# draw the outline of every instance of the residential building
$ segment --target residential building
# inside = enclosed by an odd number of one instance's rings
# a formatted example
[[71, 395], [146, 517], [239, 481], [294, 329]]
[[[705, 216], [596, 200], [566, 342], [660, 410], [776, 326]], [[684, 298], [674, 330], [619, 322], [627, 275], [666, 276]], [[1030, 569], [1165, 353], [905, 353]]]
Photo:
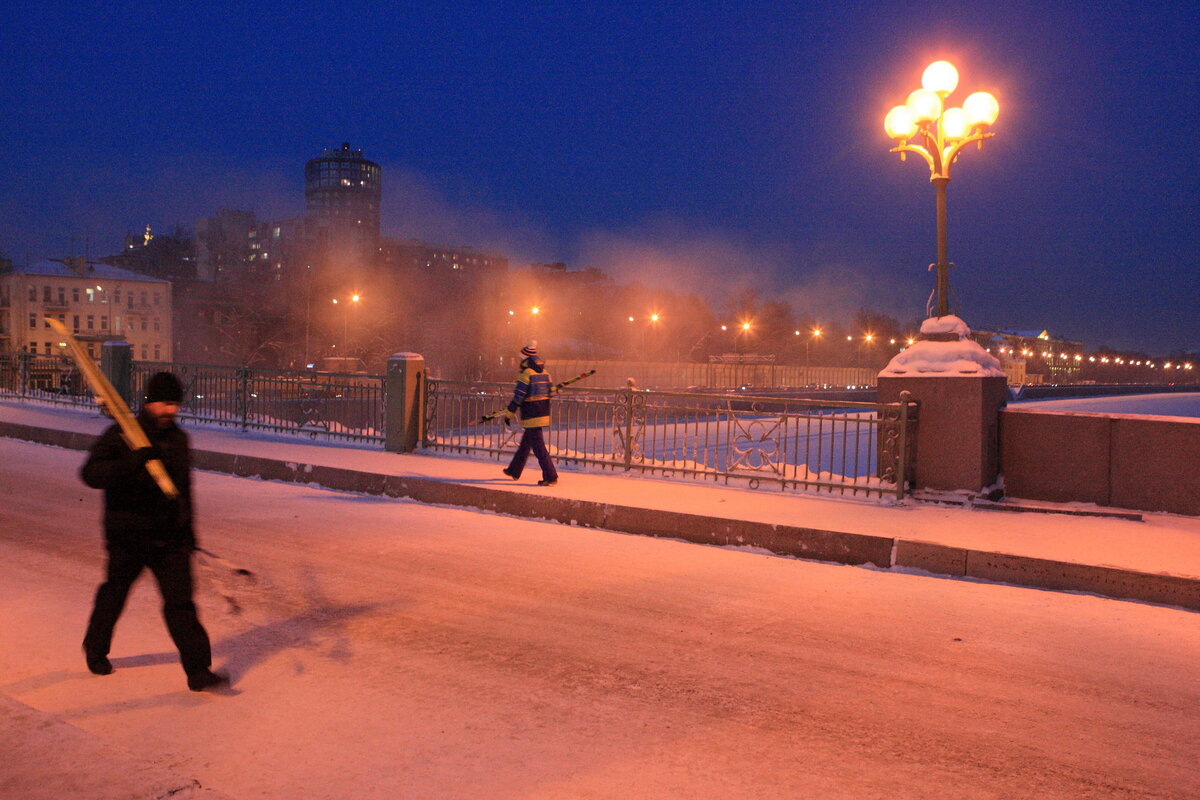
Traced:
[[103, 341], [125, 340], [133, 346], [133, 359], [144, 361], [172, 361], [172, 287], [170, 282], [115, 267], [79, 259], [63, 259], [67, 263], [45, 262], [23, 267], [19, 266], [0, 276], [0, 353], [21, 353], [54, 354], [60, 352], [60, 344], [44, 317], [53, 316], [70, 329], [93, 358], [99, 359]]

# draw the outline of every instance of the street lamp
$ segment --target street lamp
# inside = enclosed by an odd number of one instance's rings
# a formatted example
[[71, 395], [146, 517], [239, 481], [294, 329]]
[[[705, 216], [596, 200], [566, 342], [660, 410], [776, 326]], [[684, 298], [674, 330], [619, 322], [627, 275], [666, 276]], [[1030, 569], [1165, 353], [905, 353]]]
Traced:
[[[949, 291], [946, 222], [946, 191], [952, 165], [965, 145], [976, 141], [982, 149], [982, 141], [995, 135], [988, 130], [998, 116], [999, 106], [994, 96], [986, 92], [976, 92], [965, 98], [962, 107], [944, 108], [944, 101], [958, 86], [958, 71], [947, 61], [938, 61], [928, 66], [922, 76], [922, 88], [911, 92], [904, 105], [893, 107], [887, 114], [884, 121], [885, 133], [898, 144], [889, 151], [899, 153], [902, 161], [910, 151], [924, 158], [930, 169], [930, 181], [935, 186], [937, 230], [937, 274], [937, 317], [949, 316]], [[909, 144], [909, 140], [917, 137], [924, 144]]]
[[[348, 299], [347, 303], [341, 304], [343, 307], [343, 319], [344, 323], [343, 330], [343, 357], [346, 353], [348, 334], [348, 316], [350, 307], [359, 303], [361, 299], [360, 294], [352, 294]], [[333, 298], [331, 302], [335, 305], [339, 305], [339, 298]]]

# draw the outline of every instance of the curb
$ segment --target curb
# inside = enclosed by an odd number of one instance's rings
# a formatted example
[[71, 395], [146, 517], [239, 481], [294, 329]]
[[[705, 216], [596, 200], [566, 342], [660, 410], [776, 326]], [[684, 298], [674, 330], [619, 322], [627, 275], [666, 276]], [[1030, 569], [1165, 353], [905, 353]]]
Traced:
[[[760, 547], [776, 554], [851, 565], [911, 568], [943, 576], [970, 578], [1036, 588], [1089, 593], [1111, 598], [1162, 604], [1200, 611], [1200, 579], [961, 548], [931, 542], [713, 517], [591, 501], [526, 494], [435, 479], [383, 474], [205, 450], [192, 450], [194, 468], [237, 476], [313, 485], [335, 490], [408, 499], [429, 504], [465, 507], [589, 528], [675, 539], [707, 545]], [[96, 437], [92, 434], [57, 430], [0, 421], [0, 436], [85, 451]]]

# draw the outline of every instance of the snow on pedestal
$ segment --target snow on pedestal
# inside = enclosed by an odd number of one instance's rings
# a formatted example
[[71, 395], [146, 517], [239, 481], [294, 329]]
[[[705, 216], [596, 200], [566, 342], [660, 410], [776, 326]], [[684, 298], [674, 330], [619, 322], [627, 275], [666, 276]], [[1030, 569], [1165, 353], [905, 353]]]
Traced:
[[970, 339], [970, 329], [959, 317], [951, 315], [943, 317], [925, 319], [921, 327], [921, 334], [951, 341], [923, 339], [897, 354], [878, 375], [883, 376], [911, 376], [934, 377], [941, 376], [954, 377], [966, 375], [977, 377], [1005, 377], [1000, 362], [976, 342]]

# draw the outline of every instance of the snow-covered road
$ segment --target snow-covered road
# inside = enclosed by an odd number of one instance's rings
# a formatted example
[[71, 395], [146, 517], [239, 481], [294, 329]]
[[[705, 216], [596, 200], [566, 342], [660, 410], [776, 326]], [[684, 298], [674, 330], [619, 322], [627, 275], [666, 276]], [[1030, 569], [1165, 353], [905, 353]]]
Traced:
[[[1200, 616], [1186, 611], [1094, 598], [821, 564], [204, 473], [198, 475], [199, 532], [204, 545], [261, 573], [263, 581], [243, 597], [246, 613], [234, 618], [208, 587], [199, 600], [215, 644], [216, 666], [234, 674], [234, 693], [223, 696], [189, 694], [159, 616], [151, 579], [139, 583], [116, 634], [113, 676], [94, 677], [84, 671], [78, 642], [101, 567], [99, 496], [76, 481], [80, 453], [0, 439], [0, 632], [0, 692], [239, 800], [254, 798], [831, 798], [1196, 797], [1200, 792], [1195, 742], [1200, 741]], [[87, 769], [65, 752], [46, 772]]]

